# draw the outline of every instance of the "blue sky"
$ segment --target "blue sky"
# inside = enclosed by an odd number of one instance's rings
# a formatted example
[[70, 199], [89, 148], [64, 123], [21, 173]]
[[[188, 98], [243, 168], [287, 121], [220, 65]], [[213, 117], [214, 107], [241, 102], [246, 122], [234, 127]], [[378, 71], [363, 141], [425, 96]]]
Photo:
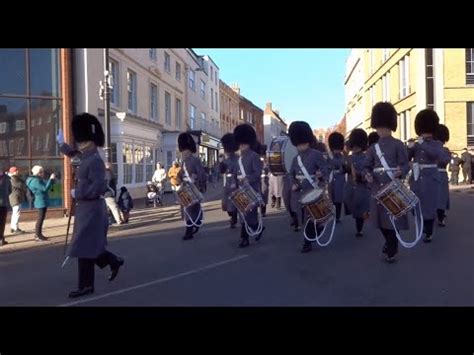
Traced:
[[241, 94], [263, 109], [267, 101], [271, 101], [274, 109], [278, 109], [282, 117], [288, 121], [303, 120], [308, 122], [313, 128], [328, 127], [334, 125], [344, 116], [344, 85], [345, 63], [349, 50], [345, 49], [219, 49], [193, 48], [199, 55], [209, 55], [219, 67], [221, 79], [228, 84], [237, 82], [241, 89]]

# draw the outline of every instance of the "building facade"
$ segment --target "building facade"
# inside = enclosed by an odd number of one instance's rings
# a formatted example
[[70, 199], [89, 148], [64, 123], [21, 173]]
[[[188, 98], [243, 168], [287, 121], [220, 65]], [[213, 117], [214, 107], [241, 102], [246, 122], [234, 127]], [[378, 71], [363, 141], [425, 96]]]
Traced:
[[[161, 162], [168, 168], [176, 157], [177, 147], [176, 139], [178, 132], [185, 128], [185, 86], [184, 63], [180, 56], [172, 49], [148, 48], [140, 49], [110, 48], [110, 71], [112, 76], [111, 109], [111, 137], [112, 161], [119, 186], [125, 185], [134, 197], [142, 197], [144, 184], [151, 179], [157, 162]], [[75, 112], [90, 112], [103, 120], [103, 102], [99, 97], [99, 81], [103, 79], [103, 49], [78, 48], [74, 50], [74, 66]]]
[[268, 102], [266, 105], [263, 117], [264, 136], [264, 140], [263, 140], [265, 144], [269, 145], [272, 139], [279, 136], [283, 133], [287, 132], [287, 125], [283, 119], [279, 116], [279, 111], [272, 108], [272, 103]]
[[[71, 200], [69, 192], [72, 187], [71, 180], [71, 168], [68, 160], [59, 151], [56, 141], [57, 132], [61, 127], [64, 131], [66, 140], [71, 140], [70, 124], [72, 117], [72, 100], [71, 49], [51, 48], [38, 49], [34, 48], [17, 48], [15, 49], [0, 49], [0, 165], [5, 171], [12, 166], [18, 167], [21, 178], [26, 179], [31, 173], [31, 168], [35, 165], [43, 166], [47, 177], [52, 173], [56, 173], [57, 179], [55, 184], [49, 193], [50, 205], [49, 216], [64, 215], [65, 209], [70, 207]], [[26, 201], [23, 207], [27, 210], [33, 208]]]
[[240, 96], [238, 92], [237, 92], [220, 79], [219, 89], [220, 95], [220, 120], [221, 136], [227, 133], [232, 132], [239, 122], [239, 106]]
[[436, 109], [442, 123], [449, 127], [451, 138], [447, 145], [451, 150], [459, 151], [466, 147], [474, 148], [474, 48], [451, 49], [443, 48], [381, 48], [379, 49], [364, 49], [352, 50], [347, 62], [345, 84], [347, 129], [349, 133], [353, 128], [360, 127], [370, 131], [370, 112], [373, 105], [380, 101], [389, 101], [394, 105], [398, 113], [398, 129], [395, 136], [403, 141], [415, 137], [414, 120], [419, 111], [426, 108]]

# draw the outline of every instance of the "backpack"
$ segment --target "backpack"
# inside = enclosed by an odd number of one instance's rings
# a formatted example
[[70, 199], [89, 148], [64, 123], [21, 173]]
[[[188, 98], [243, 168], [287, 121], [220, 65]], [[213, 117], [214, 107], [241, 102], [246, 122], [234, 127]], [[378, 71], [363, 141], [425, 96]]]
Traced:
[[31, 181], [30, 177], [26, 182], [27, 189], [26, 190], [26, 197], [28, 204], [33, 204], [34, 202], [34, 194], [31, 190], [29, 184]]

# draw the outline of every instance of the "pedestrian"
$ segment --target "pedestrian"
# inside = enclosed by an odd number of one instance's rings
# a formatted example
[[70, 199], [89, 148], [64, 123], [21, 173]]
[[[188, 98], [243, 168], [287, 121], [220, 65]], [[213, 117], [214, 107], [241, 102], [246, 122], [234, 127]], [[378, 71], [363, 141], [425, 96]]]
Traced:
[[0, 161], [0, 247], [9, 243], [5, 239], [5, 234], [4, 236], [5, 231], [6, 221], [8, 210], [10, 206], [10, 199], [9, 197], [12, 191], [12, 186], [10, 181], [10, 177], [4, 172], [5, 168], [3, 165], [3, 162]]
[[[449, 181], [447, 171], [446, 172], [447, 162], [443, 161], [438, 163], [438, 169], [440, 178], [439, 182], [438, 199], [437, 211], [438, 223], [439, 227], [445, 227], [446, 223], [446, 210], [449, 210], [450, 206], [449, 189]], [[449, 131], [448, 127], [440, 123], [434, 135], [434, 139], [441, 142], [444, 146], [449, 140]], [[444, 147], [443, 148], [448, 159], [450, 158], [450, 152], [448, 148]]]
[[[78, 258], [78, 289], [69, 293], [70, 298], [80, 297], [94, 292], [95, 264], [101, 269], [110, 266], [111, 273], [109, 277], [109, 281], [115, 280], [120, 268], [124, 264], [124, 260], [106, 249], [108, 224], [107, 207], [103, 197], [107, 190], [105, 165], [98, 151], [98, 147], [103, 147], [105, 139], [101, 124], [96, 117], [87, 113], [83, 113], [73, 117], [72, 124], [72, 131], [74, 139], [80, 152], [80, 164], [77, 168], [76, 176], [77, 180], [76, 185], [70, 192], [75, 201], [75, 221], [73, 229], [72, 241], [67, 251], [67, 257]], [[61, 153], [69, 156], [72, 149], [65, 141], [61, 130], [57, 137]]]
[[220, 171], [223, 175], [223, 190], [222, 209], [227, 213], [230, 218], [230, 228], [235, 229], [238, 219], [238, 211], [230, 199], [230, 195], [236, 190], [238, 189], [238, 183], [237, 179], [238, 171], [238, 161], [239, 157], [236, 153], [239, 148], [235, 141], [234, 137], [232, 133], [228, 133], [222, 136], [221, 141], [225, 154], [225, 159], [220, 164]]
[[120, 215], [120, 210], [116, 200], [117, 193], [116, 186], [116, 180], [114, 174], [112, 170], [112, 164], [109, 162], [105, 162], [105, 177], [107, 184], [107, 190], [104, 195], [105, 201], [107, 206], [109, 210], [112, 214], [115, 221], [119, 226], [123, 223], [122, 219]]
[[19, 222], [21, 211], [21, 206], [27, 199], [27, 187], [25, 182], [19, 175], [18, 168], [14, 166], [9, 169], [9, 174], [12, 187], [12, 191], [9, 197], [9, 201], [12, 208], [11, 221], [10, 225], [11, 229], [10, 228], [11, 233], [17, 235], [26, 233], [19, 228]]
[[[261, 176], [263, 165], [259, 155], [256, 151], [259, 145], [254, 128], [248, 124], [241, 124], [236, 126], [233, 133], [236, 142], [239, 146], [240, 154], [238, 172], [238, 177], [239, 185], [248, 185], [254, 190], [256, 194], [261, 194]], [[241, 232], [240, 236], [241, 240], [239, 246], [241, 248], [248, 247], [250, 244], [249, 240], [250, 236], [255, 236], [255, 240], [259, 241], [263, 235], [264, 228], [263, 222], [259, 217], [258, 207], [255, 207], [244, 216], [241, 215]]]
[[128, 223], [129, 221], [130, 212], [133, 208], [134, 207], [133, 200], [130, 194], [125, 186], [120, 187], [120, 193], [118, 201], [118, 205], [121, 211], [122, 215], [123, 223]]
[[[178, 148], [182, 155], [183, 165], [178, 178], [184, 183], [193, 184], [197, 187], [203, 184], [203, 180], [207, 179], [202, 165], [200, 159], [194, 156], [197, 150], [195, 141], [191, 134], [184, 132], [178, 136]], [[200, 201], [186, 208], [182, 207], [186, 228], [185, 233], [182, 239], [187, 240], [193, 239], [195, 234], [199, 231], [199, 227], [202, 225], [203, 211]]]
[[162, 196], [165, 184], [166, 178], [167, 176], [166, 171], [160, 162], [159, 161], [156, 165], [156, 169], [154, 173], [152, 178], [152, 182], [157, 186], [158, 190], [158, 194], [160, 202], [160, 205], [162, 205]]
[[363, 233], [362, 232], [365, 220], [369, 219], [370, 203], [370, 189], [364, 176], [364, 165], [366, 158], [365, 150], [367, 149], [368, 139], [367, 133], [362, 129], [356, 128], [351, 131], [348, 143], [352, 153], [348, 158], [348, 161], [350, 169], [350, 185], [352, 189], [350, 205], [350, 209], [356, 225], [356, 237], [362, 237]]
[[465, 149], [461, 155], [462, 165], [462, 170], [464, 182], [466, 184], [471, 184], [472, 177], [471, 176], [472, 171], [471, 170], [471, 166], [472, 156], [469, 152], [467, 148], [463, 148]]
[[[310, 217], [303, 208], [304, 206], [299, 202], [304, 194], [314, 189], [316, 185], [320, 188], [324, 188], [329, 174], [327, 161], [321, 152], [311, 148], [315, 142], [315, 138], [309, 124], [303, 121], [293, 121], [290, 125], [288, 130], [291, 142], [298, 149], [298, 155], [293, 158], [290, 173], [292, 185], [292, 201], [300, 205], [296, 209], [297, 213], [302, 213], [298, 220], [307, 221]], [[319, 223], [314, 228], [314, 223], [308, 223], [304, 231], [309, 238], [313, 238], [323, 230], [323, 225]], [[309, 253], [312, 249], [312, 244], [304, 236], [304, 241], [301, 253]], [[306, 172], [312, 180], [310, 182], [306, 177]], [[302, 165], [298, 164], [300, 159]]]
[[439, 164], [446, 166], [449, 162], [450, 158], [449, 153], [444, 150], [441, 142], [433, 139], [433, 135], [439, 127], [439, 118], [436, 112], [431, 109], [426, 109], [419, 112], [415, 118], [415, 131], [419, 137], [417, 142], [409, 146], [408, 151], [408, 155], [409, 161], [413, 159], [413, 173], [410, 178], [410, 188], [419, 197], [423, 219], [423, 231], [425, 235], [423, 242], [427, 243], [432, 241], [433, 229], [433, 223], [437, 216], [438, 197], [440, 176], [438, 169]]
[[175, 161], [168, 171], [168, 177], [170, 180], [171, 187], [173, 191], [176, 191], [179, 185], [181, 185], [180, 173], [181, 169], [180, 164], [176, 161]]
[[462, 162], [459, 156], [456, 152], [453, 152], [452, 155], [450, 163], [448, 169], [451, 173], [451, 184], [456, 185], [456, 187], [459, 183], [459, 175], [460, 167], [462, 164]]
[[[371, 195], [375, 194], [393, 179], [400, 179], [405, 177], [409, 170], [407, 150], [404, 143], [392, 136], [392, 131], [397, 131], [397, 113], [393, 105], [387, 102], [379, 102], [372, 108], [371, 119], [371, 128], [375, 128], [379, 137], [378, 142], [373, 144], [368, 148], [364, 165], [364, 171], [365, 177], [371, 188]], [[393, 263], [398, 252], [398, 240], [396, 236], [396, 232], [385, 209], [375, 198], [371, 198], [370, 205], [370, 220], [375, 227], [378, 228], [385, 239], [385, 243], [382, 252], [386, 257], [387, 263]], [[408, 230], [408, 220], [406, 215], [396, 218], [395, 224], [398, 230]], [[386, 171], [376, 150], [376, 147], [380, 147], [381, 155], [389, 169], [397, 169], [392, 171]]]
[[26, 184], [29, 189], [34, 197], [34, 201], [33, 206], [38, 210], [38, 214], [35, 229], [35, 241], [39, 242], [42, 241], [46, 241], [47, 239], [42, 232], [43, 225], [46, 215], [49, 203], [49, 192], [53, 186], [55, 178], [55, 174], [54, 173], [50, 175], [49, 179], [46, 180], [44, 170], [42, 166], [37, 165], [32, 168], [32, 176], [28, 177], [26, 181]]
[[329, 155], [329, 160], [328, 162], [330, 170], [329, 181], [329, 195], [336, 209], [336, 223], [340, 223], [342, 204], [344, 200], [345, 173], [344, 168], [344, 157], [342, 153], [344, 149], [344, 136], [338, 132], [334, 132], [329, 135], [328, 140], [330, 150]]

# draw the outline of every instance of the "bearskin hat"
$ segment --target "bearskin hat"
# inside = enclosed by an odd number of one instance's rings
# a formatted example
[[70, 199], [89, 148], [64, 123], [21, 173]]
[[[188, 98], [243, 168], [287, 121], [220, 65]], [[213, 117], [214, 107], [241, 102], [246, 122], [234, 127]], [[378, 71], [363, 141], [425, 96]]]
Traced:
[[239, 148], [238, 144], [235, 141], [234, 135], [232, 133], [228, 133], [221, 137], [221, 142], [226, 153], [231, 153], [236, 152]]
[[247, 124], [241, 124], [237, 126], [236, 126], [233, 133], [235, 141], [237, 145], [244, 144], [254, 145], [257, 140], [256, 133], [254, 129], [251, 125]]
[[294, 121], [289, 125], [288, 133], [290, 137], [291, 143], [295, 146], [305, 143], [312, 143], [315, 139], [312, 131], [310, 126], [307, 122], [301, 121]]
[[392, 131], [396, 131], [397, 127], [397, 113], [394, 107], [391, 103], [385, 102], [379, 102], [373, 106], [371, 114], [371, 127], [375, 129], [376, 128], [388, 128], [392, 130]]
[[434, 138], [437, 140], [443, 142], [441, 143], [445, 143], [449, 141], [449, 131], [448, 127], [443, 124], [439, 124], [437, 129], [434, 134]]
[[82, 113], [73, 117], [72, 124], [72, 131], [74, 140], [78, 143], [89, 141], [93, 141], [98, 147], [103, 147], [105, 142], [105, 136], [101, 124], [98, 119], [94, 116], [90, 114], [86, 113]]
[[418, 136], [424, 133], [429, 133], [434, 134], [438, 127], [439, 123], [439, 118], [437, 114], [434, 110], [430, 109], [425, 109], [417, 113], [415, 120], [415, 130]]
[[334, 132], [330, 134], [328, 138], [328, 143], [331, 150], [343, 150], [344, 148], [344, 136], [340, 133], [338, 132]]
[[349, 148], [352, 149], [355, 147], [358, 147], [362, 149], [362, 150], [366, 150], [367, 149], [368, 139], [367, 133], [363, 129], [357, 128], [353, 130], [352, 130], [349, 137], [348, 144]]
[[375, 132], [371, 132], [368, 136], [368, 146], [370, 146], [378, 142], [379, 138], [379, 137], [378, 133], [374, 131]]
[[196, 143], [192, 135], [186, 132], [182, 132], [178, 137], [178, 147], [180, 152], [184, 151], [185, 150], [190, 150], [192, 153], [196, 153], [197, 149], [196, 148]]

